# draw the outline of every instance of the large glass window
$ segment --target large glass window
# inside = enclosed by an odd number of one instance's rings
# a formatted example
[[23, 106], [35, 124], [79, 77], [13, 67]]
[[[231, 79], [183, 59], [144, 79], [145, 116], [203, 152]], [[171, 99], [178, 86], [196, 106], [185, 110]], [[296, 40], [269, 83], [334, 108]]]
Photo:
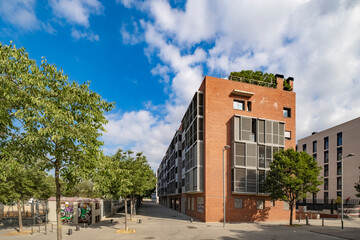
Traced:
[[317, 152], [317, 141], [313, 141], [313, 152]]
[[341, 177], [337, 177], [337, 190], [341, 190]]
[[303, 144], [303, 151], [306, 152], [306, 144]]
[[324, 190], [328, 190], [328, 185], [329, 183], [328, 178], [325, 178], [324, 181]]
[[329, 165], [327, 164], [325, 165], [324, 166], [324, 177], [327, 177], [329, 173]]
[[337, 133], [337, 146], [341, 146], [342, 144], [342, 132], [338, 132], [340, 133]]
[[342, 147], [338, 147], [340, 148], [337, 148], [337, 160], [340, 161], [341, 161], [342, 155]]
[[328, 163], [329, 159], [329, 153], [330, 152], [326, 151], [324, 153], [324, 163]]
[[337, 162], [337, 175], [341, 175], [341, 162]]
[[324, 150], [328, 149], [329, 147], [329, 137], [325, 137], [324, 140]]

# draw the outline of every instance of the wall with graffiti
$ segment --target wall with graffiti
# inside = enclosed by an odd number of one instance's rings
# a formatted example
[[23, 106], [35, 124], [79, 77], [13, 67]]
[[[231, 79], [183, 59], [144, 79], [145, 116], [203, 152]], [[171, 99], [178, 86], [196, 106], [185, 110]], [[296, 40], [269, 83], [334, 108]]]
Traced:
[[61, 202], [61, 221], [64, 223], [73, 223], [74, 221], [74, 207], [72, 202]]
[[92, 202], [89, 202], [85, 203], [78, 203], [78, 223], [86, 223], [91, 224], [91, 219], [92, 219], [91, 215], [92, 211], [91, 212], [92, 207], [91, 207], [93, 203]]

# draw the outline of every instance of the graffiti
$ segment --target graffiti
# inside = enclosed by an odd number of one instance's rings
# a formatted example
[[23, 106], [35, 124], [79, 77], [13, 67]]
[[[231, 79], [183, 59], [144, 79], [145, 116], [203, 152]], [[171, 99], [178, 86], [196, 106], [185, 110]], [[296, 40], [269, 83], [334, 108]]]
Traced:
[[91, 222], [91, 207], [92, 203], [79, 203], [78, 206], [78, 222], [81, 223], [86, 223], [90, 224]]
[[61, 221], [64, 223], [73, 223], [73, 203], [64, 202], [66, 203], [61, 203]]

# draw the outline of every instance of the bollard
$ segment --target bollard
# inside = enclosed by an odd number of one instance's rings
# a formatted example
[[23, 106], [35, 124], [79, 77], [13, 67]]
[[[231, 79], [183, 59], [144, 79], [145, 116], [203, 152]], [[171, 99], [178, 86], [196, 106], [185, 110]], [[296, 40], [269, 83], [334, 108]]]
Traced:
[[140, 225], [142, 222], [142, 220], [140, 219], [138, 221]]
[[33, 224], [31, 227], [31, 235], [33, 235]]
[[76, 225], [76, 227], [75, 231], [80, 231], [80, 226], [78, 225]]
[[41, 228], [40, 223], [39, 225], [39, 234], [41, 230]]
[[193, 222], [193, 218], [190, 218], [190, 222]]
[[113, 223], [113, 219], [111, 219], [110, 221], [111, 225]]
[[68, 229], [68, 235], [72, 235], [72, 229]]
[[324, 226], [324, 218], [322, 218], [322, 226]]
[[306, 217], [306, 225], [309, 225], [309, 219], [307, 214]]
[[85, 222], [84, 224], [83, 222], [84, 228], [86, 228]]
[[47, 235], [47, 224], [45, 224], [45, 235]]

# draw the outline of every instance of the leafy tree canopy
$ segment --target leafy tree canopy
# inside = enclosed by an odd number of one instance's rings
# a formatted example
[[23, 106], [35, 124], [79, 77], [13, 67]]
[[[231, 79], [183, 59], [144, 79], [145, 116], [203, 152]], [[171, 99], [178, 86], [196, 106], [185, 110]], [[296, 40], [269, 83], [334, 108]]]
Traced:
[[84, 177], [90, 178], [101, 154], [101, 147], [102, 143], [99, 138], [106, 122], [105, 113], [113, 108], [113, 104], [105, 101], [96, 93], [90, 90], [90, 83], [79, 84], [68, 80], [68, 76], [60, 69], [59, 71], [55, 65], [48, 64], [46, 58], [42, 59], [40, 67], [30, 58], [24, 48], [17, 49], [14, 45], [0, 45], [0, 91], [0, 121], [1, 152], [9, 158], [14, 151], [18, 151], [17, 160], [39, 165], [44, 169], [55, 170], [56, 193], [58, 221], [57, 236], [61, 240], [60, 207], [60, 196], [61, 192], [60, 175], [67, 185], [74, 184]]
[[321, 167], [318, 167], [317, 162], [310, 155], [305, 152], [297, 152], [291, 148], [286, 150], [287, 151], [282, 150], [274, 154], [273, 161], [270, 166], [270, 170], [267, 175], [265, 183], [265, 188], [272, 198], [284, 201], [288, 203], [290, 207], [290, 225], [292, 225], [292, 213], [295, 205], [295, 201], [305, 197], [307, 193], [315, 193], [319, 191], [318, 186], [324, 183], [319, 179]]
[[[274, 88], [276, 88], [277, 84], [275, 75], [271, 73], [264, 73], [261, 71], [243, 70], [239, 72], [231, 72], [229, 76], [229, 79], [235, 81], [240, 81], [262, 86], [266, 86]], [[284, 90], [291, 91], [292, 89], [288, 81], [284, 80]], [[253, 80], [257, 80], [258, 81], [253, 81]]]

